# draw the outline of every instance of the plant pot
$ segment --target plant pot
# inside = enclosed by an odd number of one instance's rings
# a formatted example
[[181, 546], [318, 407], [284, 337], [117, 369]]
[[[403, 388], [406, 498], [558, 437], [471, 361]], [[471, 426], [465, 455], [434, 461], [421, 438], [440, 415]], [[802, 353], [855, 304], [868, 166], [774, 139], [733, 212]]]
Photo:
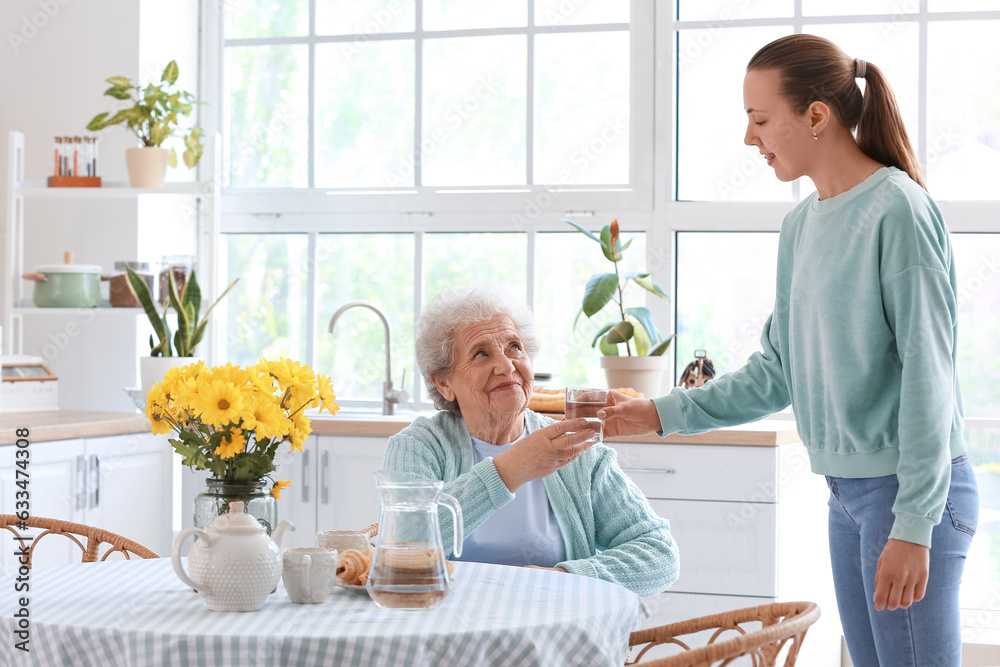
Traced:
[[630, 387], [641, 393], [647, 398], [653, 398], [663, 395], [664, 382], [669, 366], [669, 358], [662, 356], [602, 356], [601, 365], [605, 371], [609, 388], [624, 387]]
[[195, 363], [202, 360], [200, 357], [184, 357], [172, 356], [166, 357], [160, 356], [154, 357], [150, 356], [140, 357], [140, 371], [141, 387], [143, 394], [146, 394], [153, 386], [161, 381], [169, 369], [176, 366], [183, 366]]
[[165, 180], [169, 157], [169, 150], [156, 147], [126, 148], [126, 161], [131, 186], [137, 188], [160, 188]]

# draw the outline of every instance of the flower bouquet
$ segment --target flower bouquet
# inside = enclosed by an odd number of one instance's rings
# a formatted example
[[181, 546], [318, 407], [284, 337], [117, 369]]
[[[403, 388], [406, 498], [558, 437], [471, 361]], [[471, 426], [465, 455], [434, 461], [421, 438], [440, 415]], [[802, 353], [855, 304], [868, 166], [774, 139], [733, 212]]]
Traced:
[[[169, 442], [183, 458], [182, 463], [196, 470], [209, 470], [215, 479], [230, 483], [256, 483], [270, 477], [275, 468], [275, 453], [282, 443], [289, 443], [289, 452], [302, 451], [304, 441], [311, 432], [310, 421], [304, 410], [314, 406], [333, 415], [338, 411], [330, 377], [316, 374], [307, 366], [291, 360], [268, 361], [263, 359], [255, 365], [244, 368], [230, 364], [208, 368], [203, 361], [173, 368], [148, 393], [146, 411], [154, 434], [178, 433]], [[276, 499], [291, 482], [272, 479], [270, 494]]]

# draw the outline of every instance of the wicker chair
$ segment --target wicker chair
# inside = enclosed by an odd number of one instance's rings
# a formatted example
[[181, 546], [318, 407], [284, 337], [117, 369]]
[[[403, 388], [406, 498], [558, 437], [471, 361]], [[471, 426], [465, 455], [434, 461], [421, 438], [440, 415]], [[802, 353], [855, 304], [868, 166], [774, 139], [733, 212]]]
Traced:
[[[808, 629], [820, 617], [820, 608], [813, 602], [788, 602], [769, 604], [711, 615], [660, 626], [631, 633], [629, 655], [625, 665], [639, 664], [644, 655], [654, 646], [668, 644], [679, 645], [685, 651], [671, 656], [642, 662], [642, 667], [720, 667], [733, 664], [735, 659], [742, 656], [750, 656], [750, 664], [756, 667], [773, 667], [782, 649], [790, 642], [784, 663], [785, 667], [793, 666]], [[708, 630], [714, 630], [705, 647], [691, 648], [681, 637]], [[746, 629], [741, 625], [760, 623], [760, 629]]]
[[[133, 555], [143, 559], [159, 558], [158, 554], [132, 540], [99, 528], [62, 520], [39, 517], [31, 517], [24, 522], [29, 528], [39, 528], [44, 530], [33, 538], [28, 548], [29, 558], [33, 553], [40, 540], [49, 535], [61, 535], [75, 543], [81, 550], [83, 563], [96, 562], [100, 556], [101, 561], [106, 560], [111, 553], [122, 553], [126, 559], [130, 559]], [[0, 514], [0, 527], [12, 533], [22, 549], [26, 546], [26, 541], [19, 533], [17, 527], [21, 523], [17, 516], [9, 514]], [[101, 556], [102, 544], [107, 544], [111, 547]], [[85, 538], [85, 542], [79, 538]]]

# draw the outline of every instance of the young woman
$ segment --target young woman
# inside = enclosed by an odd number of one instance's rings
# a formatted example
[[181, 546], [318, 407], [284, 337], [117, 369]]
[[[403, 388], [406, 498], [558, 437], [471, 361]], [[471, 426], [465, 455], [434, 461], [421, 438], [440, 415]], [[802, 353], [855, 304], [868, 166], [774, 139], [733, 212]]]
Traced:
[[791, 405], [814, 472], [825, 475], [830, 489], [830, 550], [839, 609], [850, 653], [856, 666], [959, 666], [961, 651], [958, 593], [964, 562], [978, 519], [978, 493], [963, 437], [963, 410], [956, 368], [956, 281], [949, 233], [937, 207], [928, 195], [889, 84], [878, 67], [850, 57], [829, 41], [800, 33], [782, 38], [762, 48], [749, 62], [743, 87], [748, 124], [744, 142], [757, 148], [782, 182], [810, 176], [818, 191], [787, 213], [780, 232], [776, 305], [762, 332], [762, 349], [744, 367], [690, 391], [678, 390], [649, 402], [614, 394], [605, 411], [605, 435], [696, 433], [755, 420]]

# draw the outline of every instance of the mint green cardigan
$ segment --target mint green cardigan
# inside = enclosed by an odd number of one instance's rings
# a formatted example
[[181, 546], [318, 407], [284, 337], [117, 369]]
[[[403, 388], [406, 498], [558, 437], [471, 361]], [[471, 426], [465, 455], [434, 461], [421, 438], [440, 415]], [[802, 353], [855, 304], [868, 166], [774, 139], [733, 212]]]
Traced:
[[[544, 485], [566, 547], [567, 560], [558, 564], [571, 573], [597, 578], [618, 584], [642, 596], [658, 594], [671, 585], [679, 575], [678, 548], [670, 534], [668, 522], [655, 514], [642, 493], [617, 465], [615, 451], [600, 443], [587, 450], [576, 460], [544, 478]], [[386, 470], [407, 472], [444, 481], [444, 491], [454, 496], [462, 506], [465, 534], [473, 532], [493, 513], [515, 498], [498, 475], [492, 457], [474, 465], [474, 454], [471, 436], [461, 414], [442, 411], [430, 418], [419, 417], [410, 426], [389, 439], [383, 466]], [[446, 553], [453, 551], [453, 530], [450, 512], [440, 511], [439, 517]], [[533, 432], [554, 422], [527, 409], [524, 414], [528, 431]], [[511, 539], [527, 539], [531, 537], [511, 535]]]

